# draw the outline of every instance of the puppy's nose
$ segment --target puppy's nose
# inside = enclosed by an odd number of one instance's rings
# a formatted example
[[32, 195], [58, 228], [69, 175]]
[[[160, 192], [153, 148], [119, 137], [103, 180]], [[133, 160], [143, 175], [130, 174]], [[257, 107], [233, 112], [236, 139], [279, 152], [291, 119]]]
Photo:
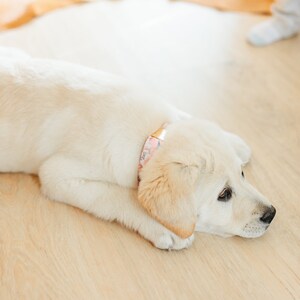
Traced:
[[261, 221], [267, 224], [270, 224], [274, 217], [275, 217], [276, 211], [275, 207], [271, 206], [272, 207], [268, 209], [263, 215], [260, 219], [260, 221]]

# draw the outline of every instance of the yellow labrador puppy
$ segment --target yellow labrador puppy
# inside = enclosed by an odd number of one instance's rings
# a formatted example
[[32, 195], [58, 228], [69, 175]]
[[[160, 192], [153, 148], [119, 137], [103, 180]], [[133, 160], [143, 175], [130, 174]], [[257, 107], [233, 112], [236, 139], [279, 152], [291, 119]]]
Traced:
[[238, 136], [224, 131], [212, 123], [196, 119], [110, 75], [94, 70], [63, 62], [32, 58], [18, 50], [1, 48], [0, 56], [0, 172], [21, 172], [38, 174], [44, 195], [50, 199], [75, 206], [106, 220], [115, 220], [138, 232], [157, 247], [163, 249], [181, 249], [192, 245], [194, 230], [226, 236], [237, 235], [250, 238], [258, 237], [264, 234], [275, 214], [275, 209], [270, 202], [248, 183], [244, 177], [241, 169], [250, 159], [250, 149]]

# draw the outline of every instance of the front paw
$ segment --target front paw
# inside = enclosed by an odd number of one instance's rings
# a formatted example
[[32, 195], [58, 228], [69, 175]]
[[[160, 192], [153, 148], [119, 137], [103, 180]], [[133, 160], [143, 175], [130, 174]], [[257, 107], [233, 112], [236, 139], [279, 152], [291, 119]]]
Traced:
[[179, 250], [187, 248], [189, 248], [192, 244], [194, 240], [194, 234], [189, 237], [190, 238], [184, 239], [183, 239], [171, 232], [165, 232], [165, 233], [159, 236], [154, 242], [154, 246], [160, 249], [167, 250]]

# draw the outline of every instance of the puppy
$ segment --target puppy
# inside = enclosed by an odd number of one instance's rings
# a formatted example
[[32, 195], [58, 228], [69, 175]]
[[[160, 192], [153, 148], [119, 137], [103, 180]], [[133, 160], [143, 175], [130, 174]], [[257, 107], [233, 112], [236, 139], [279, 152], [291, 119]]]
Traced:
[[0, 172], [22, 172], [39, 175], [42, 193], [50, 199], [78, 207], [103, 219], [111, 221], [115, 220], [136, 231], [160, 249], [181, 249], [190, 246], [194, 238], [194, 230], [226, 236], [237, 235], [250, 238], [258, 237], [264, 234], [275, 214], [275, 209], [268, 200], [249, 184], [242, 174], [242, 167], [250, 160], [250, 148], [237, 136], [227, 132], [210, 122], [196, 119], [114, 76], [80, 66], [63, 62], [31, 58], [26, 54], [14, 49], [0, 49]]

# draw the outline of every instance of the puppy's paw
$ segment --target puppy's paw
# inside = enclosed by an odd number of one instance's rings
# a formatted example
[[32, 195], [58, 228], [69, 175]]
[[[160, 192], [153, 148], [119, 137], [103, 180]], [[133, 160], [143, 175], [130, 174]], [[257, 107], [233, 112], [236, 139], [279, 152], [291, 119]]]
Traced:
[[174, 234], [170, 232], [165, 232], [165, 233], [159, 236], [154, 242], [154, 246], [160, 249], [167, 250], [179, 250], [187, 248], [189, 248], [192, 244], [194, 240], [194, 234], [190, 236], [190, 237], [186, 239], [182, 239]]

